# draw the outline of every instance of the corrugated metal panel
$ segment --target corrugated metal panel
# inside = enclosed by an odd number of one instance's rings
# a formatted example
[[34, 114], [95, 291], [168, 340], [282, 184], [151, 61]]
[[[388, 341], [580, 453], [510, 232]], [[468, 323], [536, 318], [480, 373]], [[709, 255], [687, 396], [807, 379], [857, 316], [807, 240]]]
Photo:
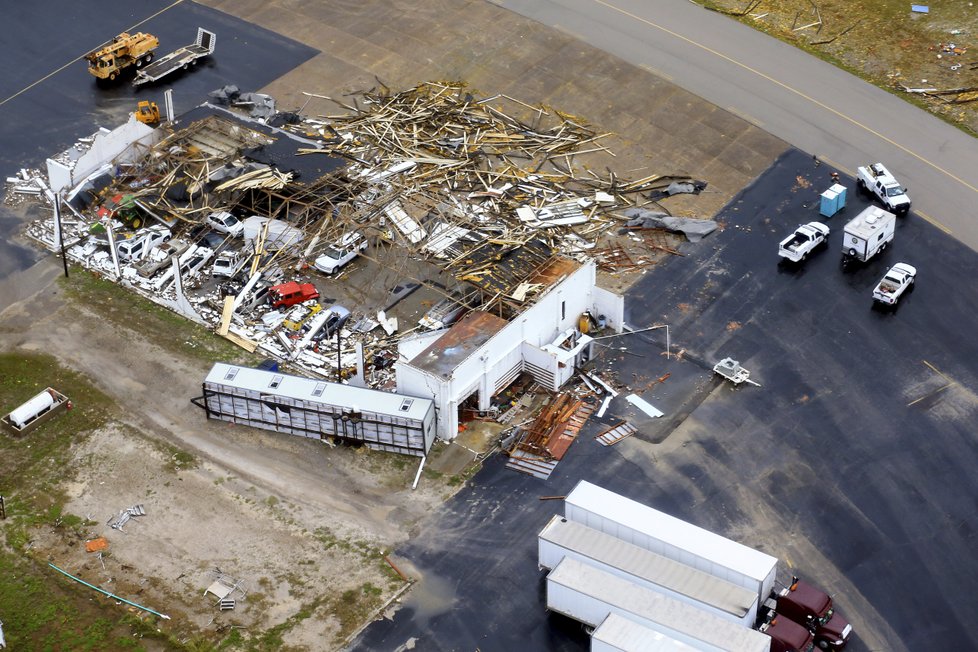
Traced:
[[758, 596], [752, 591], [629, 543], [595, 529], [555, 516], [540, 533], [540, 565], [552, 569], [567, 551], [580, 561], [605, 565], [620, 572], [612, 571], [629, 579], [633, 577], [641, 583], [657, 586], [669, 593], [675, 593], [723, 613], [725, 618], [751, 627], [756, 616]]
[[[776, 558], [746, 546], [585, 481], [580, 481], [565, 500], [565, 515], [571, 520], [583, 522], [580, 516], [574, 514], [575, 510], [582, 510], [624, 525], [645, 535], [703, 559], [709, 560], [757, 581], [758, 585], [765, 585], [765, 593], [770, 590], [776, 572], [777, 562]], [[653, 550], [672, 558], [668, 552]], [[678, 559], [684, 563], [692, 563], [692, 560]]]
[[[434, 438], [435, 428], [434, 404], [431, 400], [343, 386], [319, 381], [218, 363], [203, 384], [204, 399], [208, 417], [310, 438], [336, 437], [365, 443], [372, 448], [419, 456], [427, 455]], [[347, 391], [332, 391], [337, 387]], [[338, 398], [349, 403], [337, 403]], [[299, 392], [300, 387], [309, 392]]]
[[[404, 396], [363, 388], [333, 383], [325, 383], [321, 380], [305, 378], [222, 363], [216, 363], [206, 378], [207, 382], [327, 405], [357, 407], [388, 415], [422, 420], [433, 403], [430, 399], [414, 398], [412, 403], [404, 410]], [[317, 387], [326, 386], [316, 395]], [[282, 379], [272, 387], [275, 378]]]
[[759, 632], [735, 623], [726, 621], [699, 608], [665, 596], [604, 571], [566, 557], [547, 577], [548, 595], [548, 609], [565, 613], [560, 602], [566, 602], [569, 611], [577, 612], [589, 620], [580, 620], [595, 626], [611, 613], [622, 615], [701, 649], [731, 652], [770, 652], [770, 638]]
[[591, 645], [591, 652], [696, 652], [695, 648], [670, 637], [665, 634], [635, 622], [612, 612], [592, 634]]

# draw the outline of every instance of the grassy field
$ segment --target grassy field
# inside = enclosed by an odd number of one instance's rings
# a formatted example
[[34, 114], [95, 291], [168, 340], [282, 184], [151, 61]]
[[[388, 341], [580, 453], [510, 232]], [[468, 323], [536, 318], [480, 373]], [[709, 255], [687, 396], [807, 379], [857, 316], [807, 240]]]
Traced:
[[115, 606], [114, 602], [57, 574], [32, 552], [32, 538], [39, 527], [54, 528], [67, 541], [80, 543], [84, 540], [85, 518], [64, 511], [65, 497], [59, 487], [66, 478], [65, 468], [71, 446], [108, 423], [115, 409], [112, 402], [83, 378], [61, 366], [49, 356], [0, 353], [0, 406], [17, 406], [51, 385], [69, 397], [85, 397], [74, 408], [45, 423], [21, 438], [0, 433], [0, 492], [5, 498], [7, 518], [0, 522], [0, 616], [4, 623], [6, 640], [12, 650], [141, 650], [146, 636], [156, 637], [156, 629], [140, 616]]
[[[914, 13], [908, 0], [705, 0], [704, 6], [737, 16], [738, 20], [822, 58], [945, 119], [973, 135], [978, 135], [978, 22], [978, 11], [969, 0], [920, 0], [916, 3], [929, 6], [929, 13]], [[903, 87], [915, 89], [929, 88], [945, 94], [935, 97], [907, 93]]]
[[213, 335], [211, 331], [109, 280], [82, 268], [74, 268], [68, 279], [60, 278], [59, 282], [69, 298], [82, 305], [99, 306], [99, 314], [111, 325], [138, 331], [148, 339], [177, 353], [193, 358], [242, 364], [256, 364], [261, 360], [227, 340]]

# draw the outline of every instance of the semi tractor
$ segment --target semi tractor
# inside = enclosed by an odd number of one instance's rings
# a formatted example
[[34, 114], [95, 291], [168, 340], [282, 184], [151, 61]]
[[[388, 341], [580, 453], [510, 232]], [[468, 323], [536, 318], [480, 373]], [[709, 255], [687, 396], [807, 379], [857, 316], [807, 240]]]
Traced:
[[141, 32], [133, 34], [124, 32], [99, 48], [88, 53], [84, 57], [88, 62], [88, 72], [100, 80], [115, 80], [123, 71], [131, 66], [140, 67], [151, 62], [154, 56], [154, 51], [159, 45], [158, 38], [150, 34]]
[[[752, 590], [762, 604], [770, 604], [769, 609], [809, 629], [821, 647], [841, 648], [845, 645], [853, 629], [834, 609], [831, 597], [813, 586], [794, 582], [795, 590], [774, 594], [778, 559], [768, 555], [586, 481], [580, 481], [565, 499], [565, 518], [601, 531], [638, 546]], [[831, 626], [832, 632], [819, 630], [820, 619], [828, 616], [830, 622], [833, 614], [839, 619]], [[800, 609], [796, 603], [804, 598], [807, 607]], [[798, 593], [798, 586], [805, 586], [805, 591]]]
[[845, 646], [852, 631], [851, 624], [833, 609], [832, 598], [819, 589], [794, 577], [791, 585], [782, 589], [778, 594], [776, 600], [776, 609], [777, 613], [807, 628], [814, 636], [815, 642], [820, 648], [838, 650]]

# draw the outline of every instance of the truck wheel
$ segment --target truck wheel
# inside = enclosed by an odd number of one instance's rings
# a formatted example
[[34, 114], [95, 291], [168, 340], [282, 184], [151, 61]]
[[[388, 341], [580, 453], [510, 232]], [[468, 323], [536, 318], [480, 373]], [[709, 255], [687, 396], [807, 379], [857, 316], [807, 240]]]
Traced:
[[148, 53], [143, 57], [144, 63], [148, 64], [149, 63], [153, 60], [154, 56], [155, 55], [151, 52], [149, 53]]
[[828, 641], [823, 639], [818, 641], [818, 647], [822, 649], [828, 649], [829, 647]]
[[808, 256], [808, 252], [806, 252], [802, 254], [801, 259], [802, 262], [806, 260]]
[[143, 63], [143, 60], [144, 59], [140, 58], [136, 60], [135, 65], [138, 68], [142, 67]]
[[117, 75], [115, 74], [117, 73], [113, 72], [111, 74], [110, 72], [109, 79], [110, 81], [114, 81], [115, 80]]

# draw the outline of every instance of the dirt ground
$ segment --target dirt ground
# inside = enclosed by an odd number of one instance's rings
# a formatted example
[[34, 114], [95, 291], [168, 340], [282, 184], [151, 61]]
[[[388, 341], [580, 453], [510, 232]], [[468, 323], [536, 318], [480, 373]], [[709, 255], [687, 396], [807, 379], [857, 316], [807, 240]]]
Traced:
[[[330, 448], [318, 442], [205, 420], [203, 412], [189, 403], [211, 363], [177, 356], [134, 333], [105, 327], [96, 309], [64, 301], [63, 291], [52, 281], [62, 270], [48, 258], [27, 273], [41, 289], [30, 300], [14, 304], [0, 314], [0, 348], [44, 352], [87, 374], [98, 387], [121, 403], [122, 421], [94, 434], [73, 450], [74, 463], [66, 474], [67, 511], [88, 519], [87, 536], [106, 536], [110, 545], [103, 564], [81, 545], [53, 531], [40, 530], [32, 547], [66, 570], [100, 580], [102, 586], [173, 617], [179, 630], [219, 631], [232, 625], [262, 630], [280, 623], [312, 605], [310, 616], [287, 632], [283, 643], [307, 649], [320, 649], [323, 640], [337, 643], [405, 585], [383, 560], [383, 555], [411, 535], [419, 520], [454, 490], [448, 484], [426, 478], [412, 491], [416, 460], [341, 446]], [[242, 582], [234, 611], [220, 613], [213, 596], [202, 596], [218, 569]], [[143, 504], [147, 515], [133, 518], [120, 532], [105, 525], [111, 517], [133, 504]], [[351, 615], [333, 600], [348, 591], [357, 593]]]
[[[447, 474], [465, 467], [469, 448], [446, 448], [443, 464], [434, 459], [416, 491], [411, 490], [417, 462], [406, 457], [323, 446], [318, 442], [209, 421], [191, 403], [212, 360], [183, 355], [102, 319], [101, 306], [70, 303], [56, 280], [61, 263], [52, 257], [0, 284], [0, 350], [44, 351], [84, 375], [119, 404], [124, 416], [74, 449], [74, 464], [65, 472], [68, 511], [88, 519], [83, 538], [75, 541], [52, 531], [39, 530], [32, 548], [44, 558], [174, 618], [164, 625], [184, 641], [201, 632], [214, 641], [238, 626], [254, 637], [278, 631], [264, 649], [334, 649], [406, 586], [382, 557], [411, 536], [460, 484]], [[686, 173], [711, 183], [703, 195], [671, 198], [668, 208], [676, 214], [710, 217], [786, 148], [782, 141], [654, 76], [486, 2], [464, 1], [298, 3], [291, 0], [210, 1], [205, 3], [322, 50], [322, 54], [262, 90], [278, 98], [279, 107], [320, 115], [336, 109], [326, 100], [311, 100], [303, 91], [330, 95], [376, 86], [378, 77], [392, 88], [405, 88], [429, 79], [463, 79], [484, 94], [504, 93], [528, 102], [552, 105], [619, 135], [609, 146], [618, 156], [609, 163], [617, 173], [634, 178], [654, 173]], [[215, 568], [242, 582], [234, 610], [222, 612], [204, 591], [215, 578]], [[147, 515], [134, 518], [120, 532], [107, 526], [107, 519], [132, 505], [142, 504]], [[105, 535], [110, 545], [102, 560], [84, 551], [83, 539]], [[605, 283], [623, 290], [629, 278], [611, 275]]]

